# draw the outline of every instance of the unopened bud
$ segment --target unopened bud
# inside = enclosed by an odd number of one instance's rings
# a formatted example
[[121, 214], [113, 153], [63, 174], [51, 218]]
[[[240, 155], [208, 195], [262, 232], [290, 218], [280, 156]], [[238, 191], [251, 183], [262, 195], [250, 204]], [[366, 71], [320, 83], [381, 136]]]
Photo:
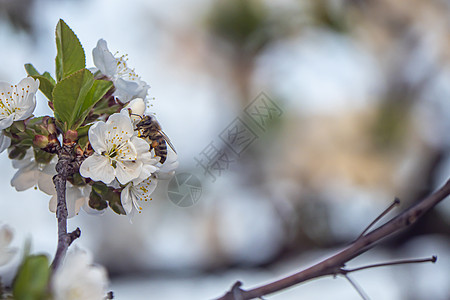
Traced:
[[49, 141], [47, 136], [39, 135], [35, 135], [34, 140], [33, 138], [33, 143], [36, 147], [40, 148], [44, 148], [48, 145]]
[[54, 123], [50, 123], [50, 121], [47, 126], [47, 129], [50, 134], [55, 134], [57, 133], [57, 129], [55, 124]]
[[140, 121], [142, 118], [145, 112], [146, 106], [145, 101], [141, 98], [136, 98], [129, 102], [125, 107], [130, 112], [130, 116], [133, 121]]
[[78, 137], [78, 132], [75, 130], [68, 130], [64, 135], [64, 143], [72, 143], [76, 141]]

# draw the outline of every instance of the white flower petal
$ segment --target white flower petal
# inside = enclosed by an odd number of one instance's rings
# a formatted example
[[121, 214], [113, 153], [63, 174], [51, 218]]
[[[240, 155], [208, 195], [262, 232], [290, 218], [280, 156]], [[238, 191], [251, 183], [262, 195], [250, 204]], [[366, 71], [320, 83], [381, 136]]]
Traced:
[[108, 149], [105, 143], [106, 139], [106, 136], [107, 126], [105, 122], [99, 121], [90, 127], [88, 133], [90, 143], [95, 152], [99, 153], [100, 154]]
[[2, 249], [0, 252], [0, 266], [7, 264], [10, 260], [11, 261], [14, 256], [17, 252], [17, 250], [13, 248], [14, 249]]
[[150, 144], [149, 146], [148, 142], [143, 139], [136, 136], [134, 136], [131, 138], [131, 142], [133, 143], [138, 154], [139, 155], [143, 154], [144, 153], [149, 153], [150, 149]]
[[120, 183], [116, 180], [118, 179], [114, 179], [113, 181], [106, 185], [109, 187], [111, 187], [115, 189], [120, 189], [121, 187]]
[[88, 177], [95, 181], [101, 181], [107, 184], [114, 180], [114, 169], [110, 163], [109, 159], [96, 153], [84, 160], [80, 167], [80, 174], [84, 177]]
[[132, 197], [130, 194], [130, 188], [132, 185], [132, 183], [130, 183], [122, 190], [121, 195], [121, 203], [127, 215], [130, 214], [131, 211], [133, 206], [132, 201]]
[[48, 195], [54, 195], [56, 194], [56, 190], [53, 181], [53, 176], [44, 173], [40, 173], [38, 176], [37, 181], [38, 188], [43, 192]]
[[144, 180], [151, 176], [151, 174], [155, 173], [158, 169], [156, 166], [147, 164], [144, 164], [142, 167], [141, 173], [139, 175], [136, 179], [132, 180], [133, 184], [138, 184]]
[[107, 76], [112, 77], [116, 74], [117, 66], [117, 61], [114, 57], [112, 53], [108, 50], [106, 41], [101, 38], [98, 42], [96, 47], [92, 50], [94, 64], [100, 71], [103, 74]]
[[142, 162], [138, 161], [129, 161], [131, 162], [125, 161], [118, 161], [117, 163], [116, 172], [116, 176], [118, 181], [122, 184], [126, 184], [134, 179], [138, 177], [141, 172], [142, 168]]
[[62, 265], [56, 270], [52, 279], [52, 283], [51, 287], [53, 296], [55, 300], [66, 300], [70, 299], [77, 300], [96, 300], [105, 299], [108, 282], [106, 270], [101, 266], [93, 265], [92, 256], [85, 252], [78, 249], [69, 251]]
[[31, 77], [27, 77], [22, 80], [18, 83], [16, 91], [17, 95], [15, 116], [14, 120], [23, 120], [29, 117], [33, 112], [35, 108], [36, 104], [36, 100], [35, 95], [39, 87], [39, 80], [36, 80]]
[[146, 104], [143, 98], [136, 98], [129, 102], [129, 103], [123, 108], [127, 110], [129, 109], [133, 115], [130, 117], [134, 120], [132, 121], [140, 121], [144, 114], [146, 109]]
[[14, 115], [12, 114], [2, 119], [0, 119], [0, 130], [5, 129], [11, 126], [14, 120]]
[[29, 77], [22, 79], [17, 85], [16, 92], [18, 98], [16, 102], [17, 103], [17, 107], [29, 106], [33, 106], [32, 102], [35, 102], [35, 95], [39, 87], [40, 82], [36, 78], [36, 80], [31, 77]]
[[57, 203], [57, 195], [54, 195], [50, 198], [49, 203], [49, 209], [52, 213], [56, 213]]
[[0, 153], [4, 151], [6, 149], [11, 145], [11, 140], [10, 138], [6, 136], [1, 133], [0, 134]]
[[177, 154], [169, 147], [166, 149], [168, 150], [167, 157], [166, 161], [162, 164], [158, 163], [157, 166], [159, 166], [159, 170], [155, 172], [157, 173], [156, 174], [159, 179], [163, 179], [167, 180], [173, 177], [174, 174], [179, 165], [178, 158]]
[[157, 179], [156, 179], [152, 177], [149, 177], [136, 186], [133, 187], [135, 194], [139, 196], [137, 199], [139, 201], [145, 201], [150, 200], [150, 196], [156, 188], [157, 186]]
[[149, 87], [145, 82], [140, 80], [141, 79], [131, 81], [119, 78], [114, 81], [114, 85], [116, 88], [114, 95], [116, 97], [122, 102], [124, 103], [128, 102], [133, 99], [138, 98], [146, 98]]
[[73, 217], [79, 213], [81, 207], [85, 204], [86, 200], [86, 198], [83, 194], [81, 189], [78, 187], [73, 186], [73, 185], [69, 183], [67, 184], [66, 193], [66, 199], [68, 215], [68, 219]]
[[35, 173], [37, 173], [37, 169], [23, 168], [25, 169], [19, 169], [15, 174], [11, 180], [11, 184], [16, 190], [17, 191], [23, 191], [28, 189], [34, 186], [36, 186], [37, 182], [38, 174]]
[[2, 94], [3, 92], [5, 96], [6, 95], [8, 95], [8, 91], [10, 93], [12, 93], [14, 89], [14, 86], [9, 83], [2, 81], [0, 81], [0, 95], [4, 95]]
[[[72, 218], [79, 213], [80, 209], [88, 200], [82, 191], [82, 188], [73, 186], [70, 182], [67, 182], [66, 189], [66, 199], [68, 215], [68, 218]], [[54, 213], [56, 212], [57, 204], [57, 196], [53, 195], [49, 202], [49, 210]]]
[[4, 248], [8, 246], [11, 242], [13, 237], [13, 233], [11, 228], [9, 226], [5, 225], [3, 225], [0, 229], [0, 248]]
[[4, 265], [10, 261], [16, 253], [17, 249], [9, 247], [13, 237], [13, 233], [10, 227], [6, 225], [3, 225], [0, 229], [0, 266]]
[[[13, 96], [15, 92], [15, 86], [5, 82], [0, 82], [0, 120], [6, 118], [11, 115], [11, 112], [15, 107]], [[10, 125], [6, 126], [2, 125], [1, 121], [0, 123], [0, 129], [3, 129], [9, 127]]]
[[55, 168], [57, 161], [57, 157], [55, 156], [51, 162], [45, 166], [43, 170], [39, 173], [37, 180], [37, 184], [40, 190], [45, 193], [49, 195], [54, 195], [56, 194], [56, 190], [53, 181], [53, 176], [57, 174]]
[[125, 113], [115, 113], [110, 116], [105, 124], [108, 125], [107, 136], [106, 134], [107, 139], [112, 139], [116, 136], [121, 137], [123, 141], [131, 138], [134, 133], [134, 129], [130, 117]]

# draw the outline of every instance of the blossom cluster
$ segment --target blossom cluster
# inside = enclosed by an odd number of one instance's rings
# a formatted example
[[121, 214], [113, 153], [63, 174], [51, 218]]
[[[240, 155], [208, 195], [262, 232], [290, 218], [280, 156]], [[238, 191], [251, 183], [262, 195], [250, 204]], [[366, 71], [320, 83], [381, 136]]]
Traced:
[[[149, 109], [148, 100], [149, 85], [128, 66], [126, 56], [113, 55], [108, 49], [106, 41], [100, 39], [92, 52], [95, 67], [87, 70], [85, 52], [77, 36], [64, 21], [60, 19], [56, 28], [56, 40], [55, 76], [47, 72], [41, 73], [31, 64], [24, 65], [28, 76], [15, 85], [0, 81], [0, 152], [7, 150], [13, 166], [17, 170], [10, 183], [19, 192], [35, 187], [49, 196], [49, 210], [58, 216], [58, 250], [51, 265], [46, 255], [32, 255], [25, 249], [23, 258], [13, 281], [11, 295], [7, 294], [0, 287], [0, 298], [31, 299], [111, 299], [111, 293], [106, 294], [108, 281], [106, 271], [103, 267], [92, 265], [92, 256], [79, 250], [71, 252], [64, 258], [67, 248], [71, 245], [62, 236], [72, 240], [79, 237], [80, 229], [67, 233], [65, 206], [69, 218], [76, 216], [82, 208], [85, 212], [100, 214], [109, 207], [116, 213], [131, 216], [137, 211], [141, 213], [142, 203], [149, 200], [159, 181], [169, 179], [178, 167], [177, 156], [156, 118]], [[10, 246], [13, 231], [4, 225], [0, 230], [0, 266], [10, 262], [17, 250]], [[53, 114], [45, 116], [34, 116], [38, 89], [46, 97]]]
[[[151, 145], [152, 141], [141, 135], [136, 126], [148, 112], [148, 93], [149, 85], [144, 81], [127, 65], [126, 56], [113, 55], [108, 49], [106, 41], [101, 38], [92, 52], [95, 67], [88, 70], [98, 83], [111, 82], [112, 86], [105, 89], [104, 94], [97, 103], [86, 112], [76, 131], [65, 128], [57, 118], [46, 116], [42, 117], [32, 116], [36, 105], [36, 94], [39, 88], [48, 97], [57, 95], [57, 86], [49, 94], [40, 83], [55, 82], [48, 73], [41, 75], [29, 71], [30, 76], [21, 80], [16, 86], [0, 81], [0, 152], [8, 149], [9, 156], [13, 161], [13, 167], [18, 169], [11, 182], [18, 192], [34, 187], [51, 196], [49, 203], [49, 210], [55, 213], [57, 201], [56, 192], [52, 179], [56, 172], [55, 168], [58, 158], [54, 151], [61, 140], [72, 143], [81, 162], [79, 172], [70, 177], [67, 183], [66, 199], [69, 218], [78, 214], [81, 208], [88, 212], [100, 213], [109, 206], [117, 213], [131, 215], [142, 210], [141, 202], [149, 200], [151, 193], [155, 190], [158, 180], [172, 174], [178, 165], [176, 153], [170, 148], [163, 164]], [[55, 109], [55, 117], [58, 103], [49, 98], [49, 106]]]

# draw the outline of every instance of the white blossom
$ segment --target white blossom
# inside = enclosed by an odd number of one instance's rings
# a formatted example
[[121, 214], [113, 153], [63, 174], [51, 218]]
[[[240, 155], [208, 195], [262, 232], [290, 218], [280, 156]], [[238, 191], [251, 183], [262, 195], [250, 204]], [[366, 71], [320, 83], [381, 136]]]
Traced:
[[151, 176], [146, 179], [138, 184], [131, 182], [122, 190], [121, 195], [121, 203], [127, 215], [133, 215], [133, 206], [139, 213], [143, 210], [139, 202], [145, 202], [152, 199], [150, 197], [157, 185], [157, 180]]
[[[176, 153], [167, 142], [167, 157], [164, 163], [162, 165], [159, 161], [157, 164], [158, 170], [154, 173], [158, 179], [170, 179], [174, 174], [179, 165], [178, 158]], [[144, 99], [138, 98], [131, 101], [123, 108], [121, 112], [127, 111], [130, 116], [135, 126], [145, 115], [146, 104]]]
[[10, 227], [6, 225], [3, 225], [0, 229], [0, 266], [2, 266], [6, 264], [10, 261], [17, 251], [17, 249], [9, 247], [13, 237], [13, 233]]
[[107, 292], [108, 282], [107, 273], [104, 267], [93, 264], [92, 256], [86, 252], [76, 249], [67, 253], [67, 255], [62, 265], [55, 271], [51, 288], [54, 300], [98, 300], [105, 299]]
[[158, 179], [162, 179], [167, 180], [171, 178], [172, 178], [175, 173], [175, 171], [178, 167], [179, 166], [178, 157], [174, 150], [168, 145], [167, 146], [167, 157], [164, 163], [162, 165], [159, 161], [156, 167], [160, 168], [155, 172], [155, 174]]
[[39, 86], [39, 81], [29, 77], [22, 79], [16, 86], [5, 82], [0, 82], [0, 129], [4, 129], [10, 127], [14, 121], [24, 120], [32, 115], [36, 105], [35, 95]]
[[95, 153], [86, 159], [82, 164], [80, 168], [80, 174], [84, 177], [88, 177], [95, 181], [101, 181], [107, 184], [111, 183], [116, 178], [122, 184], [126, 184], [131, 181], [139, 178], [144, 179], [157, 170], [156, 166], [157, 161], [149, 150], [150, 148], [146, 141], [136, 136], [130, 117], [126, 112], [114, 114], [110, 116], [107, 122], [100, 121], [94, 124], [89, 130], [89, 140]]
[[23, 191], [36, 186], [45, 193], [49, 195], [54, 195], [56, 192], [52, 179], [56, 172], [55, 168], [57, 161], [56, 155], [48, 164], [37, 163], [35, 159], [33, 148], [29, 148], [24, 158], [20, 160], [13, 160], [12, 164], [14, 168], [18, 169], [11, 181], [11, 185], [18, 191]]
[[4, 133], [0, 132], [0, 153], [2, 152], [9, 147], [11, 143], [11, 139], [3, 134]]
[[97, 44], [97, 45], [93, 50], [93, 58], [94, 64], [102, 74], [108, 77], [113, 81], [115, 89], [114, 96], [124, 103], [136, 98], [146, 98], [149, 86], [146, 82], [142, 81], [138, 75], [134, 71], [134, 69], [130, 69], [127, 65], [125, 56], [116, 57], [108, 50], [106, 40], [100, 39]]
[[[85, 208], [89, 200], [89, 196], [91, 191], [91, 186], [87, 185], [82, 187], [73, 186], [70, 182], [66, 182], [66, 201], [68, 214], [68, 218], [72, 218], [79, 213], [81, 207]], [[57, 203], [57, 197], [56, 192], [52, 197], [49, 202], [49, 210], [54, 213], [56, 213]], [[89, 213], [92, 211], [88, 210], [86, 211]]]
[[146, 109], [146, 103], [144, 99], [140, 98], [137, 98], [132, 100], [121, 110], [124, 111], [128, 111], [128, 112], [133, 123], [135, 125], [140, 121], [141, 121]]

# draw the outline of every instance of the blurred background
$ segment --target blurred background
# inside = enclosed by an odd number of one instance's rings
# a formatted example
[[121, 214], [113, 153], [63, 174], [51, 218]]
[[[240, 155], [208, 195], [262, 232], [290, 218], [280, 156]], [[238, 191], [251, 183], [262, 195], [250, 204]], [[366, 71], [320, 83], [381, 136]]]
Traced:
[[[128, 64], [151, 86], [152, 108], [176, 148], [180, 163], [178, 173], [194, 174], [201, 182], [201, 196], [196, 204], [189, 207], [177, 206], [167, 198], [167, 182], [161, 182], [153, 199], [132, 222], [108, 210], [102, 217], [83, 213], [69, 220], [69, 231], [80, 226], [83, 236], [74, 244], [93, 252], [96, 262], [107, 267], [116, 299], [210, 299], [221, 296], [237, 280], [243, 281], [245, 290], [300, 270], [328, 256], [353, 239], [397, 196], [402, 200], [401, 211], [443, 184], [450, 175], [450, 2], [442, 0], [420, 1], [302, 0], [263, 1], [241, 0], [137, 1], [99, 0], [0, 0], [0, 80], [15, 83], [27, 75], [22, 65], [32, 62], [40, 72], [47, 70], [54, 74], [54, 29], [60, 17], [75, 31], [85, 49], [88, 66], [93, 66], [91, 52], [100, 38], [105, 38], [112, 53], [128, 54]], [[351, 262], [350, 267], [399, 259], [438, 256], [437, 264], [408, 265], [368, 270], [353, 274], [353, 278], [372, 299], [450, 299], [450, 201], [446, 200], [430, 212], [415, 226]], [[15, 171], [4, 152], [0, 158], [1, 220], [15, 230], [14, 245], [22, 250], [26, 239], [32, 239], [33, 252], [53, 255], [56, 248], [56, 219], [48, 210], [49, 197], [35, 190], [18, 193], [9, 184]], [[241, 154], [233, 158], [214, 180], [196, 161], [212, 142], [221, 152], [229, 150], [219, 136], [238, 117], [245, 121], [256, 137]], [[265, 298], [273, 299], [361, 299], [345, 278], [319, 279]], [[263, 91], [281, 112], [269, 119], [264, 128], [258, 127], [244, 112]], [[13, 262], [0, 268], [0, 274], [7, 283], [21, 259], [18, 254]], [[36, 115], [50, 114], [44, 96], [39, 94]]]

